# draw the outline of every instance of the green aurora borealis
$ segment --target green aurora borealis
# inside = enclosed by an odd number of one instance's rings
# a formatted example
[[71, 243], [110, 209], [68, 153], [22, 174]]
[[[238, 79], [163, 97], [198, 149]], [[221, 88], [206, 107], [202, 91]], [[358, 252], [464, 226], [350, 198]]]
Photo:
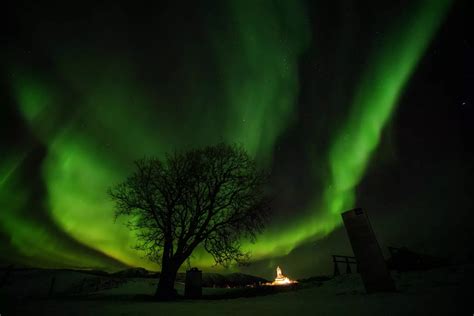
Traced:
[[[310, 23], [304, 3], [297, 1], [249, 1], [229, 0], [216, 9], [219, 13], [200, 16], [203, 27], [192, 34], [183, 27], [177, 29], [169, 45], [159, 46], [136, 44], [133, 32], [127, 31], [125, 15], [112, 9], [106, 17], [90, 17], [110, 22], [102, 30], [83, 36], [56, 31], [54, 22], [38, 26], [37, 33], [49, 38], [40, 55], [47, 59], [47, 66], [13, 60], [6, 71], [13, 99], [31, 137], [46, 147], [37, 181], [43, 183], [46, 192], [29, 192], [21, 180], [30, 176], [24, 162], [35, 148], [29, 139], [15, 145], [0, 159], [0, 229], [19, 253], [18, 260], [40, 266], [97, 267], [114, 268], [120, 265], [115, 260], [128, 265], [157, 269], [156, 265], [145, 260], [133, 249], [134, 237], [123, 224], [114, 222], [112, 203], [106, 194], [107, 188], [123, 179], [131, 170], [133, 160], [146, 155], [160, 156], [169, 151], [225, 141], [242, 143], [264, 166], [271, 167], [276, 144], [286, 129], [296, 123], [295, 110], [299, 92], [299, 60], [312, 43]], [[324, 188], [311, 199], [306, 210], [297, 210], [301, 215], [273, 222], [255, 244], [244, 244], [256, 260], [286, 254], [302, 243], [324, 237], [341, 224], [339, 213], [356, 205], [356, 188], [363, 177], [406, 84], [449, 9], [450, 0], [424, 1], [412, 5], [403, 16], [386, 23], [385, 37], [369, 49], [368, 61], [354, 84], [351, 100], [331, 134], [328, 147], [318, 153], [320, 161], [325, 161], [326, 177], [316, 172], [311, 176]], [[35, 208], [46, 210], [50, 224], [43, 226], [37, 217], [28, 215], [24, 208], [31, 208], [31, 201], [36, 201]], [[201, 267], [211, 267], [212, 259], [201, 250], [193, 254], [192, 263]], [[149, 50], [155, 64], [143, 65], [140, 50]], [[311, 148], [311, 135], [304, 135]], [[161, 25], [173, 20], [166, 16]]]

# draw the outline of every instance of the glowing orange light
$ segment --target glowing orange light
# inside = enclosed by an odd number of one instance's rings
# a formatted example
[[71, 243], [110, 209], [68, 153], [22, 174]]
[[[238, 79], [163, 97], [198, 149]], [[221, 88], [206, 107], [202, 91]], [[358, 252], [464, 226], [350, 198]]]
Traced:
[[291, 280], [287, 277], [283, 275], [280, 267], [278, 266], [276, 270], [277, 274], [277, 275], [274, 282], [271, 283], [271, 285], [287, 285], [297, 283], [297, 281]]

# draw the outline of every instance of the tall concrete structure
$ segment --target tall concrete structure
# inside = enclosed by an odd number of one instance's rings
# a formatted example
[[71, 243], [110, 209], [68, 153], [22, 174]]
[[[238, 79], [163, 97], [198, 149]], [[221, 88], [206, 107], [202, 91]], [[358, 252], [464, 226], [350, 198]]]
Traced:
[[395, 285], [388, 269], [381, 250], [367, 215], [360, 207], [343, 213], [342, 216], [358, 266], [358, 270], [360, 273], [367, 293], [386, 291], [395, 291]]

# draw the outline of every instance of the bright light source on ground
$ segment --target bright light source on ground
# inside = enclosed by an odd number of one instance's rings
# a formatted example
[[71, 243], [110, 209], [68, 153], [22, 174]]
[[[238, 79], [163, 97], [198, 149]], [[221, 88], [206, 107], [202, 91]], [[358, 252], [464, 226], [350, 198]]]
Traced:
[[297, 281], [291, 280], [287, 277], [283, 275], [280, 267], [278, 266], [276, 270], [277, 274], [276, 278], [275, 278], [274, 282], [271, 283], [271, 285], [286, 285], [298, 283]]

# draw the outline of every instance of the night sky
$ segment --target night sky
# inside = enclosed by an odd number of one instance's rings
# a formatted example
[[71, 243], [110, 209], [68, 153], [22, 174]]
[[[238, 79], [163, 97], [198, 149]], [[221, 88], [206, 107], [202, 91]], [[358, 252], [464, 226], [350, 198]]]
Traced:
[[[270, 187], [275, 196], [270, 224], [254, 245], [242, 240], [244, 249], [252, 252], [254, 264], [239, 270], [270, 277], [278, 263], [289, 276], [302, 277], [331, 272], [330, 254], [352, 254], [339, 213], [357, 206], [366, 209], [381, 246], [405, 246], [427, 254], [451, 256], [457, 260], [473, 259], [473, 214], [474, 54], [471, 24], [473, 5], [470, 1], [432, 0], [375, 1], [209, 0], [156, 2], [151, 7], [132, 3], [106, 2], [92, 6], [67, 3], [51, 6], [42, 3], [17, 1], [8, 9], [2, 26], [0, 146], [0, 262], [34, 266], [115, 269], [131, 266], [160, 269], [132, 248], [135, 238], [120, 221], [114, 222], [112, 201], [107, 195], [107, 188], [123, 180], [133, 169], [133, 161], [144, 156], [162, 156], [167, 152], [223, 142], [240, 142], [261, 166], [272, 171]], [[211, 257], [198, 248], [190, 262], [206, 271], [215, 269]]]

